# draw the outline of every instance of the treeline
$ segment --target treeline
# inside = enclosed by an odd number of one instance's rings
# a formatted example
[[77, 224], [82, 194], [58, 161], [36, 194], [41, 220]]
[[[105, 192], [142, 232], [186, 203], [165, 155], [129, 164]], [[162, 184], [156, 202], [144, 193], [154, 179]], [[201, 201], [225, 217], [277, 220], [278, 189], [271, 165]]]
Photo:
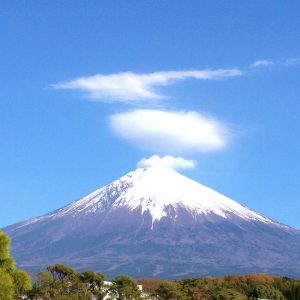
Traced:
[[37, 279], [32, 288], [26, 295], [27, 299], [37, 300], [42, 299], [48, 300], [52, 299], [63, 300], [87, 300], [118, 299], [134, 299], [138, 300], [142, 299], [142, 293], [138, 286], [137, 282], [130, 277], [125, 275], [120, 275], [110, 282], [109, 283], [104, 281], [105, 277], [103, 273], [97, 273], [91, 270], [87, 270], [79, 273], [64, 265], [58, 264], [49, 267], [45, 270], [37, 274]]
[[247, 299], [254, 300], [259, 299], [282, 300], [300, 300], [300, 281], [286, 277], [271, 276], [263, 274], [254, 274], [250, 275], [233, 275], [217, 278], [186, 278], [179, 281], [175, 281], [155, 279], [143, 279], [139, 280], [139, 284], [143, 285], [144, 290], [148, 295], [153, 295], [152, 299], [185, 300], [243, 300]]
[[[283, 300], [300, 300], [300, 281], [292, 278], [271, 276], [263, 274], [241, 275], [233, 275], [217, 278], [186, 278], [178, 281], [155, 279], [141, 279], [137, 281], [126, 275], [120, 275], [116, 277], [108, 284], [105, 281], [105, 277], [103, 273], [97, 273], [90, 270], [78, 272], [64, 265], [59, 265], [51, 266], [37, 274], [37, 279], [32, 288], [23, 293], [23, 297], [18, 299], [29, 299], [36, 300], [40, 299], [75, 300], [94, 300], [98, 299], [137, 300], [143, 299], [160, 300], [239, 300], [251, 299], [253, 300], [260, 299]], [[143, 287], [143, 291], [139, 288], [139, 284]], [[11, 298], [0, 298], [5, 300]]]

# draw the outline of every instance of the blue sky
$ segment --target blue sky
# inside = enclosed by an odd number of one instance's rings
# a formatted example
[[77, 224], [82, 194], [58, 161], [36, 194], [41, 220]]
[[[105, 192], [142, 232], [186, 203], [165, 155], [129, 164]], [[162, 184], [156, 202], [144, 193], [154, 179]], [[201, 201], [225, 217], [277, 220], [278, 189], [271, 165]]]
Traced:
[[48, 212], [77, 199], [135, 168], [141, 159], [149, 163], [152, 155], [170, 156], [171, 163], [182, 168], [181, 172], [194, 179], [265, 215], [300, 229], [299, 211], [300, 123], [300, 87], [299, 83], [300, 65], [300, 5], [299, 1], [161, 1], [72, 1], [5, 1], [0, 4], [0, 77], [1, 81], [0, 104], [0, 226], [4, 226]]

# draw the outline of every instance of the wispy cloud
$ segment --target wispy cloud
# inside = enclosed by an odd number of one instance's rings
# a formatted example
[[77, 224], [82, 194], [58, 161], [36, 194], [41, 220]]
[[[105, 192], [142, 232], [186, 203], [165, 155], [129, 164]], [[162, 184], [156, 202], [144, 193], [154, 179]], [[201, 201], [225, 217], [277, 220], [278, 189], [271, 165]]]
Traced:
[[208, 152], [223, 149], [227, 145], [230, 134], [228, 127], [224, 124], [212, 118], [194, 111], [174, 111], [152, 110], [139, 109], [123, 113], [114, 114], [110, 118], [110, 126], [115, 133], [122, 138], [144, 149], [157, 152], [155, 153], [176, 155], [186, 153]]
[[168, 155], [161, 157], [157, 155], [153, 155], [152, 157], [146, 158], [141, 159], [137, 164], [137, 167], [157, 167], [170, 168], [178, 170], [183, 169], [193, 169], [196, 167], [197, 163], [195, 160], [191, 160], [180, 157], [176, 157]]
[[300, 58], [298, 57], [294, 57], [296, 58], [289, 58], [281, 61], [265, 60], [258, 60], [249, 65], [249, 68], [260, 68], [267, 67], [273, 65], [278, 67], [287, 66], [291, 66], [300, 64]]
[[289, 66], [296, 65], [300, 64], [300, 58], [291, 58], [287, 59], [284, 63], [284, 65]]
[[249, 66], [251, 68], [257, 68], [266, 67], [274, 64], [274, 62], [270, 60], [258, 60], [256, 61]]
[[109, 74], [98, 74], [91, 76], [80, 77], [67, 81], [54, 84], [50, 87], [57, 89], [65, 89], [81, 91], [88, 99], [96, 101], [109, 102], [137, 103], [149, 100], [159, 100], [168, 97], [162, 92], [162, 87], [171, 85], [181, 81], [189, 79], [204, 80], [213, 80], [222, 79], [244, 75], [252, 69], [257, 69], [267, 67], [272, 65], [277, 66], [283, 65], [290, 66], [300, 64], [300, 58], [291, 58], [280, 62], [268, 59], [258, 60], [254, 62], [247, 67], [241, 68], [236, 68], [193, 70], [165, 71], [160, 71], [149, 73], [124, 72]]
[[165, 71], [141, 74], [140, 73], [128, 72], [118, 73], [106, 75], [102, 74], [95, 75], [93, 76], [81, 77], [68, 81], [55, 84], [51, 87], [58, 89], [65, 89], [78, 90], [83, 92], [91, 99], [99, 101], [124, 102], [135, 102], [147, 99], [161, 99], [165, 97], [156, 88], [173, 84], [178, 81], [190, 78], [201, 80], [212, 80], [237, 76], [244, 74], [239, 68], [232, 68], [232, 69], [200, 70]]

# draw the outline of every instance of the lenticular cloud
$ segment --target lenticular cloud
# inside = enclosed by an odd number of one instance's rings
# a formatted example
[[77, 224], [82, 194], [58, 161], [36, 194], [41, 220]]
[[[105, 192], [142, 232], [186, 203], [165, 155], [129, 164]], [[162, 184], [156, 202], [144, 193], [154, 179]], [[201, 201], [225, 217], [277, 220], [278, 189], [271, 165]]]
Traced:
[[167, 155], [162, 157], [161, 157], [157, 155], [154, 155], [148, 158], [144, 158], [139, 161], [137, 165], [139, 167], [158, 167], [169, 168], [178, 170], [183, 169], [192, 169], [196, 167], [197, 163], [197, 162], [193, 160], [189, 160], [181, 157], [175, 157]]
[[139, 109], [123, 113], [114, 114], [110, 118], [110, 125], [113, 131], [119, 136], [130, 142], [139, 146], [144, 149], [151, 150], [161, 154], [175, 154], [190, 153], [207, 152], [219, 150], [225, 147], [228, 141], [229, 131], [225, 125], [212, 118], [194, 111], [174, 111], [152, 110]]

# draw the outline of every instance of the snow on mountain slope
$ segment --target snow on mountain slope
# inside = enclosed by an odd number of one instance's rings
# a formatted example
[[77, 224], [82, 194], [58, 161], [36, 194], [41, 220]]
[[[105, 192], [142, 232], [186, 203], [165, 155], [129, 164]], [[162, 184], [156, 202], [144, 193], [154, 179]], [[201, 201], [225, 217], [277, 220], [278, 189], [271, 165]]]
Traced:
[[278, 225], [279, 224], [257, 213], [218, 193], [213, 190], [198, 183], [180, 174], [171, 168], [153, 167], [149, 168], [139, 168], [116, 180], [110, 184], [63, 208], [44, 216], [30, 220], [22, 224], [22, 226], [36, 222], [42, 219], [53, 218], [59, 218], [68, 215], [88, 214], [97, 212], [101, 212], [118, 208], [124, 207], [130, 210], [140, 210], [142, 214], [145, 212], [149, 212], [152, 218], [152, 224], [167, 215], [166, 207], [171, 206], [176, 210], [179, 208], [185, 208], [192, 216], [203, 214], [214, 214], [224, 218], [234, 215], [245, 220], [251, 220]]

